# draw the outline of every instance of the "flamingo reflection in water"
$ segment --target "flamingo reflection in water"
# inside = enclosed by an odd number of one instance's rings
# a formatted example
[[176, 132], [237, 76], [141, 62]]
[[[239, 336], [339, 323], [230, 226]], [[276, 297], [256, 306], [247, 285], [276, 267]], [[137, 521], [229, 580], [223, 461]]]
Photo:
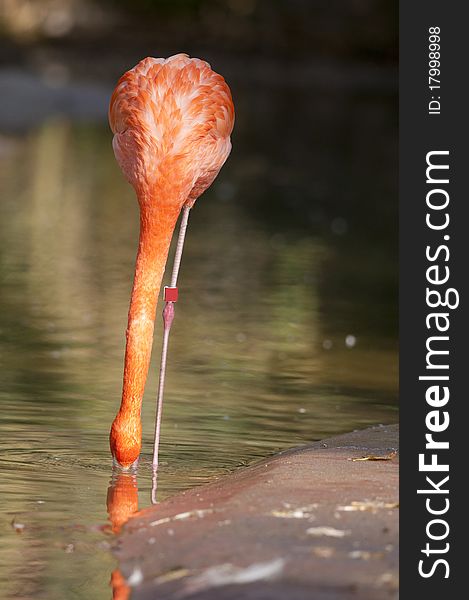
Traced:
[[[137, 477], [135, 472], [123, 472], [114, 468], [107, 494], [107, 510], [112, 532], [116, 534], [120, 533], [121, 529], [131, 516], [138, 511], [138, 494]], [[112, 571], [110, 584], [113, 592], [113, 600], [127, 600], [130, 596], [131, 589], [126, 580], [119, 569]]]

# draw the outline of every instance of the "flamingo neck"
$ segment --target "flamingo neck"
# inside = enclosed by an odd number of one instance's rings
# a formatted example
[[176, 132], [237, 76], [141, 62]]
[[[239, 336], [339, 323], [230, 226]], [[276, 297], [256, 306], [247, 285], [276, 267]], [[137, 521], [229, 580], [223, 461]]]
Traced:
[[155, 315], [158, 298], [172, 236], [180, 210], [180, 206], [164, 205], [163, 209], [141, 206], [139, 242], [133, 286], [128, 317], [122, 399], [119, 413], [128, 418], [140, 418], [142, 401], [151, 355]]

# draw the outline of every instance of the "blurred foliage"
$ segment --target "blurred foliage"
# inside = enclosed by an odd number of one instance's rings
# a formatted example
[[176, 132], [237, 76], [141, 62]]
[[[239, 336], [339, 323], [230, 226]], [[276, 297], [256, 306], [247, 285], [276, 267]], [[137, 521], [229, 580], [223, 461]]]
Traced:
[[335, 56], [390, 62], [397, 61], [397, 4], [389, 0], [369, 0], [314, 2], [306, 0], [50, 0], [5, 0], [0, 7], [0, 27], [17, 41], [48, 39], [73, 39], [84, 44], [90, 39], [106, 39], [112, 48], [115, 44], [119, 48], [131, 38], [133, 44], [139, 47], [157, 44], [185, 47], [208, 47], [245, 55], [266, 55], [295, 58], [300, 61], [308, 57], [329, 59]]
[[[182, 13], [194, 14], [203, 7], [205, 8], [226, 6], [227, 3], [222, 0], [133, 0], [91, 0], [94, 2], [101, 5], [107, 4], [112, 7], [116, 7], [122, 9], [135, 13], [181, 14]], [[255, 1], [250, 3], [255, 4]]]

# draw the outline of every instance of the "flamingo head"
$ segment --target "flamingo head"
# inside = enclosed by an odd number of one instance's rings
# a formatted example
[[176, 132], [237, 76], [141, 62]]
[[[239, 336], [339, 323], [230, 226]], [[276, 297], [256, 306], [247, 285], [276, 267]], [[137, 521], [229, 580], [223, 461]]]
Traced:
[[139, 417], [128, 417], [119, 412], [116, 417], [112, 425], [110, 435], [110, 446], [112, 454], [116, 462], [124, 469], [128, 469], [134, 465], [138, 459], [141, 448], [141, 422]]

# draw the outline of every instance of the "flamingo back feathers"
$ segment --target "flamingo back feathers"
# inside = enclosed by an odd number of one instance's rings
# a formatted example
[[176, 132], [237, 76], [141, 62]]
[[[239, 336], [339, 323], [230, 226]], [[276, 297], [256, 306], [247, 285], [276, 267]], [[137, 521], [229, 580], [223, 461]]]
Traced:
[[109, 121], [114, 134], [113, 147], [117, 160], [129, 182], [135, 187], [141, 203], [145, 203], [155, 188], [167, 187], [173, 189], [166, 196], [192, 205], [200, 194], [211, 184], [230, 153], [231, 147], [230, 136], [234, 122], [234, 109], [230, 91], [223, 77], [213, 71], [208, 63], [199, 59], [191, 58], [184, 54], [178, 54], [167, 59], [155, 58], [146, 58], [121, 77], [112, 96], [109, 111]]

